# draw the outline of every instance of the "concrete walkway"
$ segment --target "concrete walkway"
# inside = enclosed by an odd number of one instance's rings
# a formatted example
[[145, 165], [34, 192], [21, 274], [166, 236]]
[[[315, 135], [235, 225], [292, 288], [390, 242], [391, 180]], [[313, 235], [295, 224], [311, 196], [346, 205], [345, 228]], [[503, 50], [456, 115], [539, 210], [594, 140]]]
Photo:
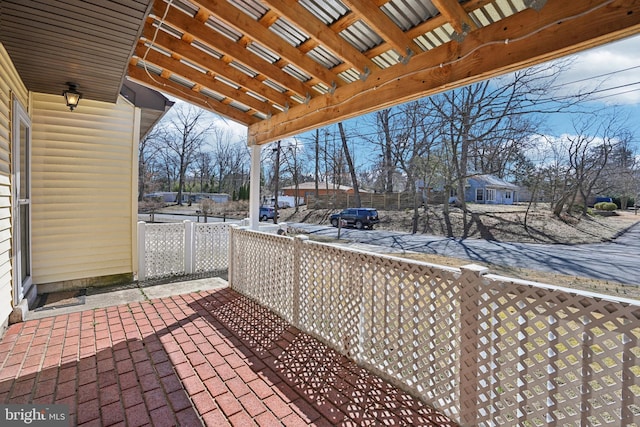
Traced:
[[[0, 402], [15, 404], [68, 404], [72, 426], [239, 426], [370, 425], [453, 426], [452, 422], [423, 403], [368, 372], [313, 338], [301, 332], [258, 304], [213, 281], [211, 289], [204, 290], [205, 282], [167, 286], [163, 288], [123, 290], [118, 296], [103, 294], [101, 299], [91, 298], [82, 312], [73, 307], [31, 315], [31, 320], [10, 327], [0, 342]], [[174, 295], [186, 289], [191, 293]], [[108, 306], [87, 308], [101, 303]]]
[[[559, 274], [584, 277], [640, 286], [640, 222], [612, 242], [580, 245], [560, 245], [499, 242], [476, 239], [461, 239], [379, 230], [341, 229], [341, 238], [357, 245], [375, 245], [379, 252], [415, 252], [441, 255], [492, 264], [525, 268]], [[302, 230], [315, 235], [337, 238], [337, 229], [333, 227], [296, 223], [290, 223], [289, 227]]]

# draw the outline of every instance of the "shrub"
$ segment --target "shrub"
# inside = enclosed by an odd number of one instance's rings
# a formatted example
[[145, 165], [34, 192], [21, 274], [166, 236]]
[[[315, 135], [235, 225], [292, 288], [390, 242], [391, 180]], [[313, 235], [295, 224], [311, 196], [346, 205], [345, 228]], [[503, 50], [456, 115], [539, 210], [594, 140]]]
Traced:
[[574, 214], [578, 214], [583, 212], [584, 210], [584, 205], [574, 204], [570, 206], [571, 207], [569, 211]]
[[212, 215], [215, 207], [215, 203], [212, 199], [203, 198], [200, 202], [200, 209], [203, 215], [208, 216]]
[[611, 202], [599, 202], [601, 203], [596, 203], [594, 207], [595, 207], [596, 210], [610, 211], [614, 211], [618, 208], [616, 204]]

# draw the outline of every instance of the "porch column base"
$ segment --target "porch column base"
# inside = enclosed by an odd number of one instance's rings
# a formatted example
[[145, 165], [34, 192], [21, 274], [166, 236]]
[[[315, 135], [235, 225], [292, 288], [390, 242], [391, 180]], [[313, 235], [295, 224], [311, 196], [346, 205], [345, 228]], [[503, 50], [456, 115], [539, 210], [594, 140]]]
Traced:
[[32, 285], [29, 291], [18, 305], [14, 306], [13, 310], [9, 316], [9, 324], [24, 322], [26, 320], [26, 316], [29, 311], [29, 307], [34, 305], [37, 297], [37, 285]]

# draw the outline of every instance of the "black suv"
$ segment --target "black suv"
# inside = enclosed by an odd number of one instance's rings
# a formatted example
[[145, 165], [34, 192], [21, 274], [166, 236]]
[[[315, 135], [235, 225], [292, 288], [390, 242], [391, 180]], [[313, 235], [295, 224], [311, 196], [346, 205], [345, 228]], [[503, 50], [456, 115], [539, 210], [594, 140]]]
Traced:
[[344, 220], [343, 225], [347, 225], [354, 226], [359, 229], [366, 227], [373, 230], [373, 226], [379, 222], [378, 214], [376, 209], [368, 208], [348, 208], [339, 213], [334, 214], [330, 216], [330, 222], [336, 228], [339, 224], [340, 219]]

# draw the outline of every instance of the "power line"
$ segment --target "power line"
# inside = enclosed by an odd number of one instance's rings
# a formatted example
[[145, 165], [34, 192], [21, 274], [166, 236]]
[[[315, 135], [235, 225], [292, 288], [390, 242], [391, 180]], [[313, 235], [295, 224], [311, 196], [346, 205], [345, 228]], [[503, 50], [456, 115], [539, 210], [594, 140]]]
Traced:
[[640, 68], [640, 64], [635, 66], [629, 67], [624, 69], [612, 71], [598, 75], [584, 78], [577, 80], [562, 83], [556, 86], [549, 87], [553, 89], [564, 86], [579, 83], [585, 81], [596, 79], [603, 77], [611, 76], [613, 75]]

